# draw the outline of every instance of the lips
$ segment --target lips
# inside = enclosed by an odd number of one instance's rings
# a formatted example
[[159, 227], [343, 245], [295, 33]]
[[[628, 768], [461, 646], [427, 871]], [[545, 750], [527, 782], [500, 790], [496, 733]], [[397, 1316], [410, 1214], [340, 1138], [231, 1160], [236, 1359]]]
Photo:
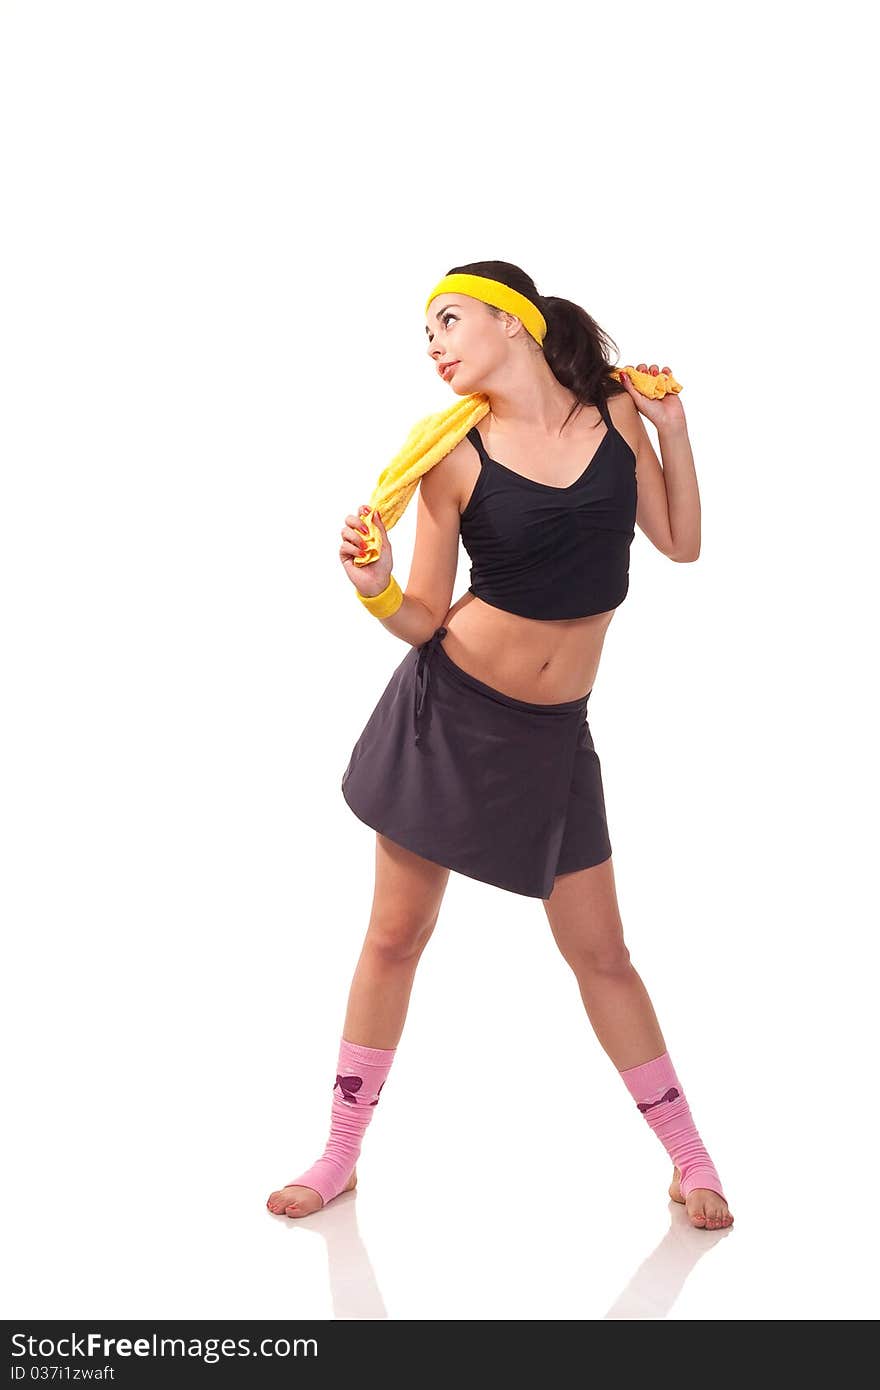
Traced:
[[444, 380], [447, 379], [449, 374], [459, 363], [457, 361], [446, 364], [438, 369]]

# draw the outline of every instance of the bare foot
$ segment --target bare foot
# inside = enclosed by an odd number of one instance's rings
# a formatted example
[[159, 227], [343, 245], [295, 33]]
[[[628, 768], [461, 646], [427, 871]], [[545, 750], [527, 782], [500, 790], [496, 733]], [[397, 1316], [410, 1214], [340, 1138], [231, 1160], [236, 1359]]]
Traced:
[[[266, 1205], [269, 1210], [275, 1214], [285, 1214], [290, 1218], [305, 1217], [323, 1208], [324, 1204], [319, 1193], [308, 1187], [291, 1184], [271, 1193]], [[355, 1188], [357, 1181], [356, 1167], [342, 1192], [348, 1192]]]
[[699, 1228], [713, 1230], [723, 1229], [732, 1225], [734, 1220], [723, 1197], [709, 1189], [696, 1188], [691, 1191], [686, 1201], [682, 1195], [680, 1185], [681, 1172], [675, 1165], [673, 1178], [668, 1190], [670, 1196], [674, 1201], [685, 1204], [691, 1224]]

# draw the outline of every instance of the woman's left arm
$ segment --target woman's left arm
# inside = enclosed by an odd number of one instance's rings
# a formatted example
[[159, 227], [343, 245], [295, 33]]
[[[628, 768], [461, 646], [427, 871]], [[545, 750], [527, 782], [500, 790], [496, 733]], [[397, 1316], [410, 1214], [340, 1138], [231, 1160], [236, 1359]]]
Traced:
[[[652, 542], [664, 554], [677, 562], [693, 562], [699, 557], [701, 541], [701, 506], [693, 456], [683, 409], [678, 394], [670, 392], [660, 399], [649, 398], [635, 388], [623, 372], [621, 380], [635, 407], [627, 416], [630, 433], [634, 431], [638, 489], [637, 523]], [[662, 459], [662, 467], [640, 416], [644, 415], [657, 429]], [[657, 374], [658, 368], [640, 365], [639, 369]]]

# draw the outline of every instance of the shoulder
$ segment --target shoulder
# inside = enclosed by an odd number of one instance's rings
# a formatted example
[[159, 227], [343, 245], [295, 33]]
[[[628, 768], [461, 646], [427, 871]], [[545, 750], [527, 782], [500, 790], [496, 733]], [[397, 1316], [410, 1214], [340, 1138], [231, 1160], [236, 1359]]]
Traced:
[[607, 403], [612, 422], [632, 450], [637, 456], [643, 428], [640, 413], [628, 392], [624, 389], [608, 396]]
[[633, 421], [639, 413], [628, 391], [624, 388], [616, 392], [608, 394], [607, 403], [615, 425], [628, 419]]
[[475, 447], [466, 435], [437, 463], [420, 477], [420, 492], [428, 503], [454, 503], [460, 512], [464, 499], [473, 487], [475, 475], [479, 470], [480, 460]]

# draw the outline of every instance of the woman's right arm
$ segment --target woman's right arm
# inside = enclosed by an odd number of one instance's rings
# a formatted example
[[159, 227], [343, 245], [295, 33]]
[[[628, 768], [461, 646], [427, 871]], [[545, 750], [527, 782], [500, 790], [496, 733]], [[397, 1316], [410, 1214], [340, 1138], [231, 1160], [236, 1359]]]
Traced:
[[[365, 611], [364, 617], [381, 623], [389, 632], [414, 646], [420, 645], [431, 636], [448, 612], [457, 571], [460, 516], [457, 480], [458, 472], [452, 464], [452, 452], [422, 476], [419, 483], [416, 534], [412, 561], [402, 603], [394, 614], [381, 620]], [[345, 565], [359, 592], [374, 596], [386, 588], [392, 572], [393, 560], [389, 538], [380, 519], [377, 523], [382, 537], [382, 551], [378, 560], [367, 566]], [[343, 553], [346, 549], [346, 537], [361, 534], [347, 526], [343, 531]], [[357, 542], [347, 547], [352, 556], [357, 553]], [[356, 526], [359, 518], [349, 518]]]

